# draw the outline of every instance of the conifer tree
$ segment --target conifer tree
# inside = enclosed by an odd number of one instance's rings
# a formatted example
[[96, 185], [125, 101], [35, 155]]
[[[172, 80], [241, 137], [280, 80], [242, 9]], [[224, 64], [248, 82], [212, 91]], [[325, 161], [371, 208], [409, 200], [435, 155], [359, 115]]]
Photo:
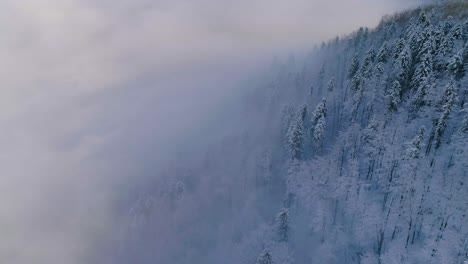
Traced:
[[372, 66], [375, 59], [375, 51], [373, 47], [366, 53], [366, 56], [361, 70], [362, 72], [362, 76], [367, 79], [371, 76], [372, 71]]
[[389, 39], [395, 34], [396, 30], [396, 26], [395, 21], [391, 21], [388, 27], [387, 28], [386, 33], [385, 31], [384, 39]]
[[459, 80], [463, 78], [465, 74], [465, 67], [462, 56], [462, 51], [458, 52], [460, 53], [454, 55], [447, 65], [447, 70], [450, 71], [450, 72], [456, 80]]
[[352, 60], [351, 65], [348, 71], [348, 79], [350, 79], [354, 77], [358, 71], [359, 69], [359, 59], [357, 55], [355, 55]]
[[425, 33], [425, 38], [420, 45], [419, 51], [418, 52], [418, 56], [423, 56], [424, 54], [428, 54], [432, 55], [433, 52], [435, 48], [435, 40], [433, 36], [429, 33]]
[[452, 30], [454, 25], [453, 16], [448, 16], [446, 20], [444, 21], [443, 26], [443, 33], [446, 35], [448, 35], [451, 30]]
[[310, 85], [309, 92], [309, 96], [313, 96], [314, 86], [315, 85]]
[[276, 218], [277, 226], [277, 231], [279, 242], [287, 242], [289, 237], [289, 228], [290, 230], [289, 223], [289, 213], [288, 209], [284, 208], [283, 208]]
[[412, 101], [413, 105], [412, 109], [417, 110], [418, 108], [427, 104], [426, 96], [433, 85], [432, 81], [433, 63], [432, 55], [428, 51], [423, 57], [421, 61], [418, 65], [413, 76], [411, 83], [412, 87], [416, 90], [415, 96], [414, 96]]
[[445, 130], [447, 126], [448, 120], [452, 111], [454, 105], [457, 99], [456, 96], [455, 83], [452, 81], [447, 85], [445, 93], [442, 107], [443, 111], [441, 115], [437, 121], [435, 131], [435, 149], [439, 148], [442, 141], [442, 138], [444, 134]]
[[388, 59], [388, 55], [389, 51], [388, 43], [385, 41], [382, 45], [377, 56], [377, 62], [382, 63], [386, 63]]
[[405, 83], [408, 77], [410, 71], [412, 59], [411, 61], [411, 55], [408, 49], [405, 46], [399, 55], [396, 61], [397, 62], [395, 68], [396, 66], [398, 77], [400, 83]]
[[291, 122], [294, 120], [295, 116], [295, 109], [292, 105], [288, 104], [289, 105], [284, 106], [282, 110], [282, 117], [283, 135], [287, 135]]
[[378, 62], [376, 66], [375, 67], [376, 76], [380, 81], [380, 79], [384, 73], [385, 69], [385, 64], [382, 62]]
[[421, 152], [423, 145], [423, 141], [426, 129], [423, 125], [419, 130], [417, 136], [415, 136], [407, 150], [406, 157], [408, 159], [413, 159], [411, 160], [420, 159], [421, 157]]
[[303, 150], [304, 134], [304, 121], [306, 114], [307, 110], [304, 104], [298, 111], [295, 115], [294, 119], [290, 123], [289, 128], [287, 132], [286, 139], [286, 146], [291, 159], [294, 160], [301, 159]]
[[389, 96], [388, 94], [389, 104], [388, 109], [392, 111], [397, 111], [397, 107], [400, 101], [401, 87], [401, 85], [399, 81], [397, 80], [395, 80], [391, 86]]
[[351, 90], [355, 92], [359, 90], [363, 81], [363, 78], [360, 73], [357, 73], [357, 74], [353, 76], [350, 82], [350, 86]]
[[393, 57], [395, 60], [400, 57], [401, 54], [406, 47], [406, 46], [405, 42], [403, 38], [399, 38], [401, 39], [398, 39], [395, 46], [394, 55]]
[[[468, 114], [465, 114], [464, 118], [463, 118], [461, 126], [459, 130], [463, 133], [467, 133], [468, 135]], [[466, 109], [465, 112], [468, 112]]]
[[327, 85], [327, 89], [330, 93], [331, 92], [334, 90], [335, 86], [335, 79], [333, 76], [328, 83]]
[[418, 18], [418, 24], [424, 28], [426, 28], [430, 26], [430, 21], [426, 13], [425, 12], [421, 12]]
[[323, 89], [324, 84], [325, 85], [324, 81], [325, 83], [325, 64], [326, 63], [322, 64], [319, 74], [319, 94], [321, 94]]
[[439, 56], [443, 57], [445, 56], [452, 51], [454, 44], [454, 39], [449, 36], [441, 36], [440, 45], [438, 46], [437, 53]]
[[464, 64], [468, 64], [468, 42], [466, 42], [461, 52], [462, 57]]
[[261, 254], [257, 259], [257, 264], [271, 264], [273, 263], [271, 254], [269, 249], [264, 249], [264, 250]]
[[458, 24], [454, 29], [452, 35], [451, 34], [452, 39], [457, 40], [459, 40], [463, 38], [463, 28], [462, 24]]
[[323, 99], [322, 100], [317, 106], [315, 110], [312, 114], [312, 130], [311, 132], [314, 144], [318, 147], [320, 148], [322, 144], [325, 134], [326, 118], [327, 112], [326, 101], [327, 100]]

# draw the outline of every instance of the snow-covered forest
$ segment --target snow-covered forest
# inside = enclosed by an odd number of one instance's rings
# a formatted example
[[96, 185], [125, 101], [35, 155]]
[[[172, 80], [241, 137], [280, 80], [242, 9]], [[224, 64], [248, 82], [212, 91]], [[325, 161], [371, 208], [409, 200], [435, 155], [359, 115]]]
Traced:
[[125, 213], [115, 263], [241, 263], [245, 264], [342, 263], [462, 263], [468, 259], [468, 78], [466, 73], [468, 62], [468, 5], [465, 1], [447, 4], [433, 5], [385, 17], [376, 28], [361, 28], [351, 34], [325, 42], [304, 57], [291, 56], [285, 60], [276, 59], [260, 84], [236, 102], [236, 110], [225, 113], [208, 129], [211, 138], [201, 140], [179, 155], [177, 160], [158, 173], [166, 176], [148, 182], [129, 197], [120, 210]]

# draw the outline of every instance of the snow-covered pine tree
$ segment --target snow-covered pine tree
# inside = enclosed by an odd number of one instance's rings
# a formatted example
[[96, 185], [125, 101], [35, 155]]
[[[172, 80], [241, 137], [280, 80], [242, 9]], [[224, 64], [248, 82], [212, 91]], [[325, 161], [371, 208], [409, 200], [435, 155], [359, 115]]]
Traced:
[[363, 82], [363, 77], [359, 72], [353, 76], [350, 82], [350, 87], [352, 91], [356, 92], [360, 90], [362, 82]]
[[335, 79], [333, 76], [328, 83], [327, 86], [328, 93], [329, 92], [333, 92], [333, 91], [335, 87]]
[[290, 123], [287, 133], [286, 138], [286, 147], [290, 156], [291, 160], [298, 160], [302, 158], [303, 151], [304, 135], [304, 120], [306, 116], [307, 109], [304, 104], [296, 113], [294, 119]]
[[399, 38], [396, 42], [394, 49], [394, 53], [393, 57], [395, 60], [396, 61], [401, 55], [401, 54], [406, 47], [406, 43], [404, 39], [403, 38]]
[[453, 107], [457, 100], [456, 89], [454, 81], [448, 83], [446, 88], [443, 100], [443, 105], [442, 107], [443, 111], [440, 117], [438, 118], [435, 129], [435, 147], [436, 151], [440, 146], [442, 141], [443, 136], [447, 126], [448, 120], [452, 111]]
[[276, 223], [277, 227], [278, 241], [281, 242], [287, 242], [289, 237], [289, 228], [290, 230], [289, 223], [289, 213], [288, 209], [284, 208], [282, 208], [280, 213], [276, 216]]
[[419, 129], [418, 135], [413, 138], [413, 139], [410, 145], [407, 149], [406, 156], [407, 159], [412, 160], [416, 160], [421, 158], [421, 151], [423, 146], [423, 142], [425, 133], [426, 130], [424, 126]]
[[378, 62], [375, 67], [375, 73], [377, 80], [377, 81], [381, 81], [381, 78], [385, 72], [384, 73], [385, 69], [385, 64], [382, 62]]
[[431, 24], [429, 23], [431, 23], [429, 18], [425, 11], [421, 12], [418, 18], [418, 22], [421, 27], [426, 28], [430, 26]]
[[356, 74], [359, 70], [359, 58], [357, 54], [353, 57], [351, 64], [351, 65], [348, 71], [348, 79], [352, 79]]
[[465, 108], [460, 111], [464, 116], [462, 120], [462, 122], [459, 131], [462, 133], [467, 133], [468, 135], [468, 108]]
[[372, 73], [373, 65], [376, 56], [375, 51], [375, 50], [372, 46], [367, 52], [365, 57], [361, 71], [361, 75], [366, 79], [369, 79]]
[[257, 259], [257, 260], [256, 264], [273, 264], [272, 257], [272, 256], [269, 249], [264, 249], [264, 250]]
[[319, 87], [318, 91], [319, 95], [322, 94], [323, 89], [325, 84], [325, 70], [326, 66], [324, 62], [321, 67], [319, 73]]
[[281, 134], [286, 136], [291, 123], [294, 120], [296, 111], [293, 105], [287, 104], [289, 105], [284, 106], [282, 110], [282, 131], [283, 133]]
[[415, 94], [412, 100], [412, 110], [414, 111], [427, 104], [428, 102], [426, 96], [430, 90], [433, 84], [432, 76], [433, 72], [433, 58], [429, 49], [423, 56], [420, 63], [417, 66], [411, 82], [411, 86], [415, 89]]
[[398, 107], [398, 105], [400, 102], [401, 89], [401, 85], [399, 81], [397, 80], [395, 80], [392, 84], [388, 98], [389, 101], [388, 108], [391, 111], [397, 111]]
[[[396, 70], [398, 79], [399, 80], [401, 84], [407, 84], [407, 79], [409, 75], [412, 63], [411, 54], [409, 50], [406, 46], [404, 46], [398, 56], [395, 62], [394, 66]], [[407, 89], [407, 87], [401, 87]]]
[[316, 106], [316, 108], [312, 114], [312, 120], [311, 118], [312, 128], [311, 134], [312, 136], [314, 145], [319, 148], [321, 148], [325, 134], [326, 120], [327, 111], [326, 100], [327, 99], [323, 98], [320, 103]]
[[382, 45], [377, 56], [377, 62], [380, 63], [387, 63], [388, 59], [389, 51], [389, 46], [387, 42], [385, 41]]
[[326, 124], [325, 117], [321, 117], [317, 122], [316, 126], [315, 124], [314, 130], [313, 139], [316, 146], [320, 148], [322, 147], [323, 140], [325, 136], [325, 132]]
[[460, 40], [464, 38], [463, 31], [463, 25], [460, 23], [456, 25], [454, 29], [451, 38], [452, 36], [452, 39], [456, 40]]
[[459, 80], [463, 78], [465, 74], [465, 65], [463, 59], [463, 50], [461, 50], [461, 51], [453, 56], [450, 60], [447, 65], [447, 69], [453, 76], [456, 80]]

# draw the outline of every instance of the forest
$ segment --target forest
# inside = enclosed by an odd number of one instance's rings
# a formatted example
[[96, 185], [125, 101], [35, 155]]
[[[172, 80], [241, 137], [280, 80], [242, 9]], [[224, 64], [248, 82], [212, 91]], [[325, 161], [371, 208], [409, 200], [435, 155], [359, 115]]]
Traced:
[[159, 173], [166, 176], [148, 183], [143, 190], [128, 198], [122, 209], [126, 214], [121, 233], [122, 241], [114, 263], [237, 263], [250, 264], [335, 263], [463, 263], [468, 260], [468, 76], [468, 3], [460, 2], [431, 5], [385, 17], [376, 28], [361, 28], [349, 35], [337, 37], [316, 47], [305, 56], [291, 56], [285, 60], [275, 59], [260, 81], [236, 102], [235, 110], [223, 112], [205, 132], [212, 136], [189, 147]]

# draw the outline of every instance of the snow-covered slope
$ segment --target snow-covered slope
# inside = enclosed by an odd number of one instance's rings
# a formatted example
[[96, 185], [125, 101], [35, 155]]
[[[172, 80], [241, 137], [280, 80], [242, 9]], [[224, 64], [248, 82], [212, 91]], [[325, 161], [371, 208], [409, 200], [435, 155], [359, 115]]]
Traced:
[[468, 257], [468, 78], [466, 73], [468, 61], [468, 5], [465, 1], [441, 5], [431, 6], [387, 17], [374, 29], [362, 28], [350, 35], [324, 43], [303, 59], [290, 58], [284, 63], [275, 61], [265, 83], [244, 97], [237, 107], [241, 113], [224, 114], [210, 131], [210, 138], [183, 155], [167, 169], [167, 181], [154, 183], [132, 204], [116, 262], [149, 263], [377, 263], [463, 263]]

